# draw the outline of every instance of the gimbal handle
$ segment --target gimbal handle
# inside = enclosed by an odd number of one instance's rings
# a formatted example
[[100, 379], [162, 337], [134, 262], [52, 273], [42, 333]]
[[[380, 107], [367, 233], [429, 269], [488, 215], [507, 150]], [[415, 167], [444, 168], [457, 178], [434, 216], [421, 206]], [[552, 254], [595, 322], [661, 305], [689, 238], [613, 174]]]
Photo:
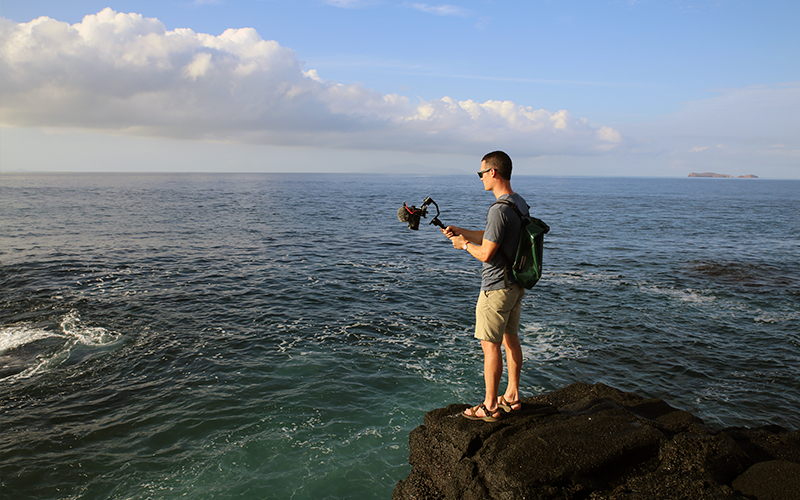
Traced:
[[430, 205], [431, 203], [436, 207], [437, 213], [430, 222], [429, 225], [432, 224], [444, 229], [447, 227], [438, 219], [440, 212], [438, 205], [431, 197], [427, 197], [423, 202], [422, 206], [424, 207]]

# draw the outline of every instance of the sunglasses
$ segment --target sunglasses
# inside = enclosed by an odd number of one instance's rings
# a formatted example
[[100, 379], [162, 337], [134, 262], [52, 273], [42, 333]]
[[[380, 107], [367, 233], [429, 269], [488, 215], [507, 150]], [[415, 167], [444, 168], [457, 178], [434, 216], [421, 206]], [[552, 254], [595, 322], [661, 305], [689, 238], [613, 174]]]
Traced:
[[493, 168], [488, 168], [490, 169], [482, 170], [477, 172], [477, 174], [482, 180], [483, 175], [488, 172], [492, 170], [496, 170]]

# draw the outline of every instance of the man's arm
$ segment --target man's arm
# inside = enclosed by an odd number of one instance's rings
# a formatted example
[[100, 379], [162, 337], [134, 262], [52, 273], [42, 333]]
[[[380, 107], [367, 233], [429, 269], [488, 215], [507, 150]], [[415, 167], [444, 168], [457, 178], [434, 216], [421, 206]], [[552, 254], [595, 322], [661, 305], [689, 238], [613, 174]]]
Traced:
[[475, 245], [481, 245], [482, 243], [484, 232], [483, 230], [479, 231], [465, 229], [454, 226], [449, 226], [441, 231], [449, 238], [451, 238], [454, 236], [463, 236], [466, 240]]
[[453, 244], [454, 248], [462, 249], [465, 243], [470, 242], [466, 249], [469, 253], [481, 262], [488, 262], [493, 258], [500, 246], [498, 243], [483, 239], [484, 231], [467, 230], [453, 226], [449, 226], [441, 231], [450, 239]]

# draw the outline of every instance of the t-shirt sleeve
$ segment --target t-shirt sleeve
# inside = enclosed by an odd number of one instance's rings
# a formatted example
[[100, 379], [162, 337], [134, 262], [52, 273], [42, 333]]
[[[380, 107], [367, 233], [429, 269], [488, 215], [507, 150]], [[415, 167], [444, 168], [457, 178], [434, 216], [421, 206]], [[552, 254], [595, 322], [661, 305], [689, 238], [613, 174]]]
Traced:
[[503, 240], [506, 223], [505, 215], [498, 205], [495, 205], [490, 208], [487, 215], [487, 222], [483, 238], [498, 244], [502, 244]]

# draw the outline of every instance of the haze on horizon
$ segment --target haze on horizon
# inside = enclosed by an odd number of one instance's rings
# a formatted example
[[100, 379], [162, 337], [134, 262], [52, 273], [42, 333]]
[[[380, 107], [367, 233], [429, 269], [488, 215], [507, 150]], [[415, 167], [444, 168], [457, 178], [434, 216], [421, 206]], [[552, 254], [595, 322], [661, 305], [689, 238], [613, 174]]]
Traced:
[[2, 6], [0, 25], [0, 171], [312, 172], [473, 173], [483, 153], [501, 148], [513, 156], [517, 174], [686, 177], [692, 171], [800, 180], [800, 32], [800, 5], [786, 1], [763, 5], [729, 0], [671, 1], [640, 0], [507, 2], [470, 1], [441, 4], [371, 0], [258, 0], [76, 1], [33, 0]]

